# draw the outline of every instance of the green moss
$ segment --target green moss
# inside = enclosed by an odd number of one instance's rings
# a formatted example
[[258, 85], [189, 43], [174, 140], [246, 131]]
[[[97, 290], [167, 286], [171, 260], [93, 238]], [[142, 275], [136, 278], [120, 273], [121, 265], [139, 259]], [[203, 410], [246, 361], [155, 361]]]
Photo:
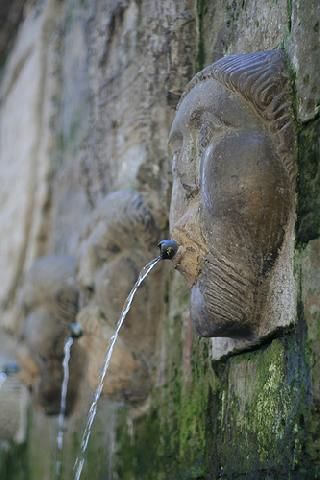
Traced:
[[117, 458], [117, 473], [122, 480], [137, 479], [157, 480], [171, 478], [184, 480], [198, 479], [208, 471], [207, 461], [208, 457], [206, 449], [207, 410], [209, 387], [209, 383], [202, 378], [200, 383], [184, 385], [179, 372], [176, 370], [170, 384], [160, 391], [154, 391], [153, 405], [157, 405], [146, 416], [134, 422], [131, 434], [126, 424], [127, 412], [123, 412], [123, 417], [120, 423], [119, 434], [121, 446]]
[[0, 478], [3, 480], [28, 480], [31, 478], [29, 468], [27, 453], [27, 448], [25, 444], [21, 445], [12, 445], [7, 448], [0, 448]]
[[269, 346], [257, 351], [237, 356], [229, 360], [222, 396], [221, 425], [221, 443], [217, 453], [220, 458], [222, 471], [226, 478], [237, 478], [243, 475], [254, 475], [259, 478], [259, 472], [275, 471], [279, 476], [284, 473], [288, 475], [293, 467], [293, 454], [294, 450], [298, 451], [299, 446], [296, 442], [297, 435], [295, 424], [300, 403], [300, 392], [295, 382], [303, 376], [302, 369], [297, 356], [298, 350], [295, 335], [291, 335], [290, 339], [274, 340]]
[[263, 463], [267, 460], [270, 453], [270, 448], [277, 444], [277, 442], [283, 438], [285, 434], [286, 422], [289, 416], [291, 406], [290, 387], [284, 383], [284, 364], [283, 360], [284, 352], [281, 344], [274, 342], [271, 348], [271, 353], [272, 359], [266, 369], [259, 372], [257, 392], [252, 407], [251, 425], [250, 428], [256, 434], [258, 451], [260, 459]]
[[151, 403], [152, 408], [147, 415], [133, 421], [129, 429], [127, 424], [128, 412], [124, 410], [119, 425], [118, 436], [120, 445], [117, 454], [115, 471], [122, 480], [166, 480], [170, 479], [181, 480], [204, 479], [210, 468], [213, 424], [213, 413], [212, 400], [219, 388], [219, 384], [210, 364], [208, 348], [210, 344], [209, 340], [194, 337], [189, 368], [188, 372], [184, 371], [182, 334], [188, 297], [186, 287], [179, 278], [175, 285], [175, 294], [171, 300], [171, 313], [168, 317], [166, 327], [167, 343], [171, 348], [167, 351], [166, 380], [164, 385], [153, 390]]

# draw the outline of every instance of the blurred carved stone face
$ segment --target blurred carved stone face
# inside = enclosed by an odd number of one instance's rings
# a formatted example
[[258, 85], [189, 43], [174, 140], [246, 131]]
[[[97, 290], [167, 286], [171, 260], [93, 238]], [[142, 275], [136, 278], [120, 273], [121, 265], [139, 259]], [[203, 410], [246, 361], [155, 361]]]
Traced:
[[[63, 376], [62, 360], [64, 353], [65, 340], [70, 332], [68, 325], [75, 321], [78, 308], [78, 294], [75, 284], [75, 262], [72, 257], [64, 256], [47, 256], [38, 258], [34, 263], [25, 277], [24, 286], [24, 311], [25, 315], [23, 327], [24, 344], [27, 348], [28, 353], [21, 362], [26, 376], [32, 375], [33, 365], [37, 367], [35, 378], [34, 391], [37, 399], [47, 414], [57, 414], [60, 408], [61, 387]], [[82, 354], [76, 344], [73, 348], [70, 366], [70, 382], [68, 390], [68, 411], [72, 408], [75, 400], [82, 367]]]
[[[136, 280], [140, 271], [152, 254], [149, 250], [155, 243], [158, 237], [152, 216], [141, 195], [133, 192], [121, 191], [109, 194], [91, 219], [81, 241], [78, 265], [78, 279], [80, 284], [81, 310], [78, 318], [84, 329], [84, 336], [80, 341], [88, 352], [88, 378], [92, 386], [96, 385], [108, 341], [113, 333], [125, 300]], [[120, 398], [134, 402], [145, 398], [150, 385], [150, 357], [153, 347], [156, 330], [154, 310], [158, 307], [155, 302], [156, 286], [155, 282], [147, 282], [139, 291], [127, 317], [114, 351], [104, 392], [116, 398]]]
[[[97, 216], [92, 218], [82, 239], [78, 267], [78, 278], [80, 283], [83, 305], [94, 305], [100, 309], [106, 321], [112, 326], [116, 323], [127, 295], [134, 284], [142, 267], [148, 259], [150, 245], [156, 241], [151, 237], [155, 234], [153, 220], [148, 209], [142, 204], [143, 200], [140, 194], [124, 191], [109, 194], [97, 212]], [[134, 303], [131, 311], [143, 315], [144, 309], [141, 301], [142, 293]], [[141, 322], [135, 327], [138, 337], [139, 326]]]
[[259, 321], [257, 306], [263, 299], [263, 293], [260, 287], [275, 261], [282, 242], [288, 214], [288, 183], [284, 169], [276, 154], [269, 135], [262, 120], [242, 97], [231, 92], [216, 80], [208, 79], [195, 85], [182, 101], [176, 114], [170, 136], [170, 144], [173, 155], [173, 186], [170, 219], [171, 236], [182, 246], [177, 256], [177, 268], [183, 273], [192, 289], [191, 300], [191, 315], [197, 331], [201, 336], [217, 336], [240, 337], [254, 335]]

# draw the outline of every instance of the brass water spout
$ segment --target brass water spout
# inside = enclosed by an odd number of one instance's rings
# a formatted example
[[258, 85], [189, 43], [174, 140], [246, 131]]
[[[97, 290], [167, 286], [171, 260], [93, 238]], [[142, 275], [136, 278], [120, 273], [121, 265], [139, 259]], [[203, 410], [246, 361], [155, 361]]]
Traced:
[[75, 322], [73, 322], [68, 325], [71, 333], [71, 337], [75, 339], [80, 338], [82, 335], [83, 337], [83, 332], [82, 328], [79, 323]]
[[174, 240], [163, 240], [159, 242], [158, 246], [160, 250], [160, 255], [161, 259], [169, 259], [171, 260], [175, 255], [178, 249], [178, 245], [176, 241]]

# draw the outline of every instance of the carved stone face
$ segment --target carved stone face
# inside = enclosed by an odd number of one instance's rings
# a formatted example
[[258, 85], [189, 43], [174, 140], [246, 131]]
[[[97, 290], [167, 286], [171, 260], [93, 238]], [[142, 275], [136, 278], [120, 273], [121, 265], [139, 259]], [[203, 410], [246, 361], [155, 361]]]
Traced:
[[[120, 191], [108, 194], [92, 216], [82, 237], [78, 262], [78, 275], [81, 297], [81, 310], [78, 318], [84, 330], [84, 336], [80, 342], [88, 352], [88, 381], [95, 388], [109, 339], [113, 334], [126, 298], [138, 277], [140, 270], [154, 255], [159, 233], [145, 197], [137, 192]], [[124, 324], [114, 351], [104, 391], [113, 397], [135, 402], [145, 398], [149, 388], [152, 369], [151, 354], [154, 348], [157, 328], [155, 322], [162, 304], [158, 300], [161, 289], [161, 281], [155, 272], [139, 291]]]
[[264, 282], [273, 267], [282, 244], [291, 204], [290, 188], [287, 173], [275, 149], [272, 137], [263, 120], [242, 96], [230, 90], [214, 78], [208, 78], [195, 84], [182, 99], [172, 126], [170, 144], [173, 155], [173, 187], [170, 220], [171, 235], [181, 246], [177, 258], [177, 268], [183, 273], [192, 289], [191, 298], [191, 315], [197, 331], [201, 336], [231, 337], [238, 338], [255, 336], [259, 329], [260, 318], [259, 313], [267, 292]]
[[[30, 366], [34, 362], [38, 371], [33, 388], [37, 400], [48, 414], [54, 414], [59, 412], [63, 371], [62, 364], [64, 353], [64, 344], [70, 333], [68, 325], [75, 321], [78, 307], [78, 294], [75, 284], [75, 262], [73, 258], [65, 256], [46, 256], [36, 260], [25, 277], [24, 288], [24, 303], [25, 317], [23, 327], [24, 344], [29, 352], [22, 357], [23, 368], [33, 376], [35, 372], [30, 372]], [[80, 373], [82, 369], [81, 360], [83, 355], [79, 350], [77, 344], [74, 343], [70, 365], [70, 378], [67, 407], [68, 411], [73, 404], [80, 379]]]

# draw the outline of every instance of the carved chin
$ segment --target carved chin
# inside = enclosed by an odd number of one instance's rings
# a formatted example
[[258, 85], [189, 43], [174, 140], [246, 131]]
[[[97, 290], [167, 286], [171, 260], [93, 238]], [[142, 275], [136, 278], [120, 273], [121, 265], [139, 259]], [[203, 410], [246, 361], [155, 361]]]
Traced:
[[217, 262], [206, 264], [196, 284], [193, 286], [191, 294], [191, 317], [196, 331], [200, 336], [209, 337], [230, 337], [239, 338], [253, 334], [255, 320], [253, 311], [254, 309], [254, 287], [242, 277], [226, 271], [225, 265], [222, 269]]

